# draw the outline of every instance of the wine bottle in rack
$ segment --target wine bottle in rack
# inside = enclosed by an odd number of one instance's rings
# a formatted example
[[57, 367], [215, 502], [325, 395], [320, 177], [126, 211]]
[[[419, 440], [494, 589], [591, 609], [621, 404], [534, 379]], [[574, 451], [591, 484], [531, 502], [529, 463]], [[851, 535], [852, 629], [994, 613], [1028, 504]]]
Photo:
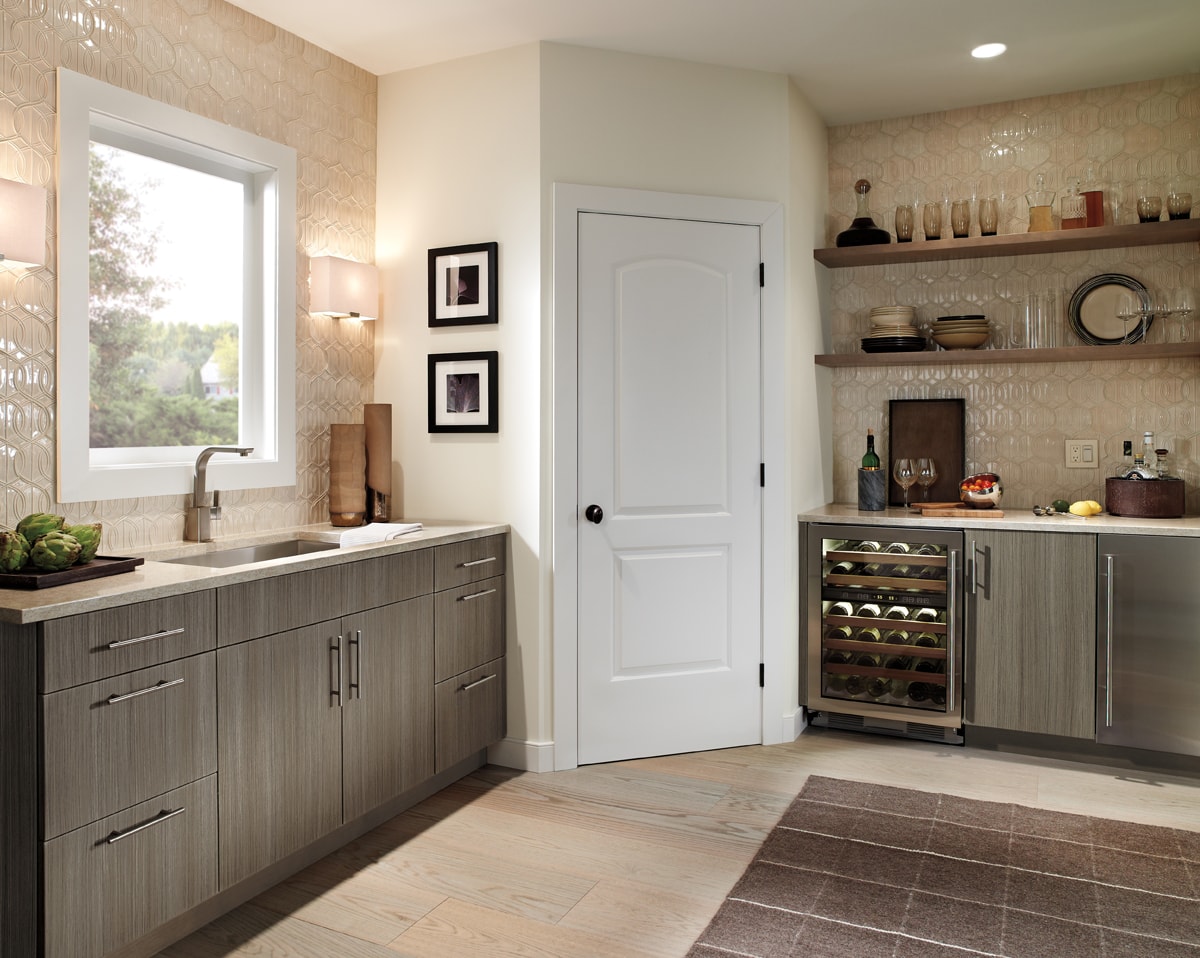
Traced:
[[890, 542], [883, 548], [882, 552], [889, 554], [907, 554], [911, 551], [909, 544], [905, 542]]
[[854, 639], [858, 641], [867, 642], [873, 642], [877, 643], [882, 641], [882, 637], [879, 629], [872, 626], [868, 626], [860, 629], [854, 634]]
[[886, 632], [883, 637], [884, 643], [891, 644], [908, 645], [908, 632], [897, 629], [893, 629]]
[[930, 685], [930, 701], [934, 704], [940, 706], [945, 706], [947, 699], [946, 689], [944, 685]]
[[846, 677], [844, 689], [847, 694], [853, 696], [861, 695], [866, 689], [867, 679], [863, 675], [853, 674]]
[[872, 668], [877, 668], [881, 667], [881, 657], [875, 653], [862, 652], [857, 655], [854, 660], [854, 664], [861, 667]]
[[912, 702], [917, 703], [928, 701], [931, 696], [932, 686], [926, 683], [917, 682], [913, 682], [908, 684], [907, 695]]
[[913, 661], [911, 657], [893, 655], [888, 657], [884, 661], [883, 667], [887, 669], [906, 671], [911, 670]]
[[882, 548], [880, 542], [869, 540], [858, 542], [855, 551], [878, 553]]
[[928, 673], [943, 673], [946, 665], [940, 660], [918, 659], [913, 666], [913, 671]]
[[874, 603], [862, 603], [858, 608], [855, 614], [859, 617], [869, 618], [873, 618], [877, 619], [882, 617], [882, 611], [879, 605]]
[[860, 569], [859, 565], [848, 560], [840, 560], [829, 569], [829, 574], [838, 575], [853, 575]]
[[922, 543], [914, 549], [910, 550], [912, 555], [929, 556], [937, 556], [942, 554], [939, 547], [931, 543]]
[[878, 677], [869, 677], [866, 687], [866, 692], [869, 697], [875, 699], [879, 699], [883, 697], [887, 694], [889, 682], [885, 679]]
[[832, 625], [827, 627], [824, 633], [825, 640], [848, 640], [852, 638], [853, 630], [848, 626], [842, 626]]
[[[853, 659], [853, 654], [845, 650], [832, 649], [825, 652], [825, 665], [849, 665]], [[847, 679], [847, 675], [834, 672], [824, 672], [826, 689], [839, 693], [845, 690]]]
[[886, 619], [901, 620], [909, 618], [909, 608], [899, 605], [894, 605], [885, 609], [883, 617]]
[[935, 609], [926, 607], [918, 610], [912, 617], [916, 622], [933, 622], [935, 623], [939, 621], [939, 612]]
[[921, 632], [916, 638], [914, 645], [921, 647], [936, 648], [942, 645], [937, 635], [929, 632]]
[[843, 601], [839, 601], [830, 605], [826, 611], [826, 615], [851, 616], [854, 614], [854, 606], [849, 602]]

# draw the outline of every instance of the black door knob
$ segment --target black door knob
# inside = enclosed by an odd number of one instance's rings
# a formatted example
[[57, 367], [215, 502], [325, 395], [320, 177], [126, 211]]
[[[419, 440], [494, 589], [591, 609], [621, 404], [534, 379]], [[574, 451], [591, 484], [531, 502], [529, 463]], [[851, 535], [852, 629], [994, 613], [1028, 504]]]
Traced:
[[591, 504], [585, 510], [585, 518], [591, 523], [598, 524], [603, 520], [604, 514], [602, 508], [596, 504]]

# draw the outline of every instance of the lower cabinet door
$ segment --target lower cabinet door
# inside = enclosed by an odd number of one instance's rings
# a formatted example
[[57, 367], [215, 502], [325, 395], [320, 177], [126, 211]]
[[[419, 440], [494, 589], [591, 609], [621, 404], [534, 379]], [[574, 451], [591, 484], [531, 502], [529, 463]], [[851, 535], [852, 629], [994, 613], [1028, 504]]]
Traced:
[[484, 665], [460, 674], [435, 686], [436, 717], [436, 769], [440, 772], [501, 739], [505, 733], [506, 712], [505, 697], [505, 658], [501, 657]]
[[217, 782], [212, 775], [43, 844], [44, 918], [44, 958], [97, 958], [133, 941], [217, 892]]

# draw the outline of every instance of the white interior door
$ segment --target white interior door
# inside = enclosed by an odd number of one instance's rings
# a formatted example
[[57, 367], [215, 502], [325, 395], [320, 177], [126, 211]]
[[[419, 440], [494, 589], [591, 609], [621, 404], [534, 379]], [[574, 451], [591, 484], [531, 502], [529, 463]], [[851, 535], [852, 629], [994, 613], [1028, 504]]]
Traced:
[[579, 224], [579, 310], [578, 761], [589, 763], [761, 742], [761, 495], [759, 226], [581, 212]]

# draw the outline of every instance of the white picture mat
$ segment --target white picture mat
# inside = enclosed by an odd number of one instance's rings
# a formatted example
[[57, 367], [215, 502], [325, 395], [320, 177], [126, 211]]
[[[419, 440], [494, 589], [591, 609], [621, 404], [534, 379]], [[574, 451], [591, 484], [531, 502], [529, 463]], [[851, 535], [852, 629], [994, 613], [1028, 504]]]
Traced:
[[[487, 425], [490, 415], [489, 398], [490, 382], [488, 364], [486, 359], [482, 360], [438, 362], [436, 366], [435, 385], [435, 421], [437, 425]], [[480, 407], [478, 411], [466, 413], [451, 412], [447, 410], [447, 380], [450, 375], [477, 374], [479, 378], [479, 399]]]
[[[488, 250], [482, 250], [471, 253], [437, 256], [435, 275], [435, 302], [437, 306], [437, 318], [442, 319], [464, 318], [482, 316], [487, 316], [491, 307], [489, 299]], [[462, 305], [447, 305], [448, 284], [451, 277], [457, 277], [458, 269], [477, 265], [479, 273], [478, 293], [479, 303]]]

